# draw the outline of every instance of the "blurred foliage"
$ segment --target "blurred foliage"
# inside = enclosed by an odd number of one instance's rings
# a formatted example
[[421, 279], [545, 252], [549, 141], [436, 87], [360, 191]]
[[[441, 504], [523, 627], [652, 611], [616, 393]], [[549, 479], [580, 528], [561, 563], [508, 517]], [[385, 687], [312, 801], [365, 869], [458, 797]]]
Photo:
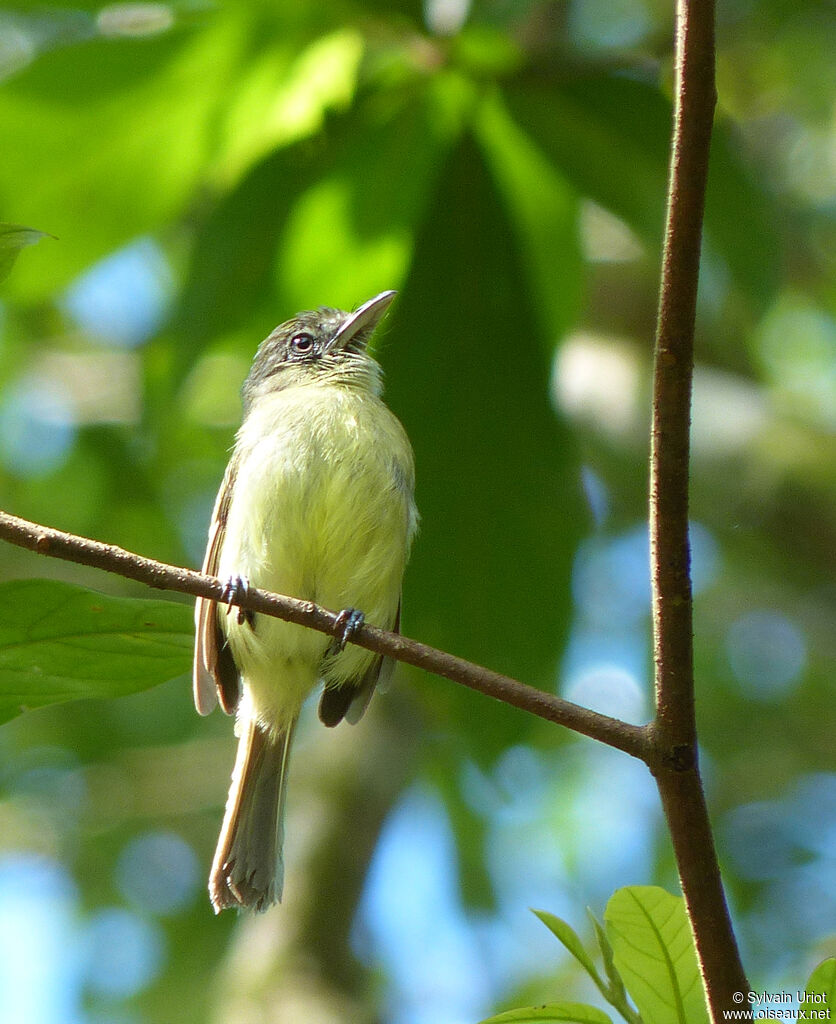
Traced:
[[[0, 504], [14, 513], [176, 563], [200, 564], [208, 518], [239, 414], [235, 396], [259, 339], [296, 310], [325, 303], [350, 308], [386, 287], [402, 292], [377, 342], [391, 403], [415, 444], [422, 528], [405, 584], [404, 632], [615, 714], [647, 715], [651, 690], [644, 535], [649, 375], [670, 129], [672, 6], [648, 0], [354, 2], [331, 0], [313, 5], [248, 3], [18, 5], [0, 12], [0, 119], [7, 142], [0, 166], [0, 217], [45, 243], [22, 250], [3, 285], [0, 313]], [[836, 175], [833, 119], [836, 18], [831, 4], [722, 4], [718, 24], [719, 105], [706, 214], [694, 408], [693, 518], [699, 525], [696, 645], [702, 754], [732, 906], [752, 981], [793, 987], [834, 942], [836, 906], [823, 880], [834, 865], [833, 590], [836, 388]], [[3, 727], [0, 821], [8, 850], [32, 850], [68, 867], [83, 920], [112, 905], [129, 906], [164, 966], [118, 993], [88, 979], [77, 984], [92, 1019], [109, 1019], [126, 1000], [147, 1021], [209, 1019], [221, 988], [261, 991], [261, 978], [233, 968], [261, 924], [214, 919], [196, 889], [178, 912], [156, 912], [117, 881], [120, 858], [144, 832], [177, 833], [207, 866], [232, 764], [231, 722], [194, 716], [185, 679], [115, 701], [85, 701], [26, 714]], [[406, 672], [384, 701], [409, 733], [396, 774], [401, 793], [439, 793], [454, 841], [455, 894], [470, 924], [507, 922], [527, 902], [552, 907], [543, 879], [584, 906], [628, 882], [675, 883], [670, 850], [653, 813], [614, 825], [627, 772], [587, 744], [441, 681]], [[366, 863], [322, 868], [322, 894], [293, 934], [329, 984], [352, 992], [352, 1019], [411, 1020], [397, 971], [357, 924], [353, 981], [321, 935], [347, 933]], [[587, 995], [569, 958], [553, 971], [529, 934], [508, 929], [480, 991], [494, 1005]], [[5, 547], [0, 552], [2, 580], [41, 577], [94, 588], [118, 599], [148, 597], [137, 585]], [[8, 598], [4, 629], [26, 632], [36, 603], [67, 592], [31, 582]], [[177, 650], [157, 662], [148, 686], [179, 670], [189, 609], [175, 600], [167, 620]], [[605, 857], [640, 846], [643, 877], [591, 874]], [[3, 707], [16, 708], [9, 672], [21, 673], [23, 647], [3, 675]], [[340, 878], [352, 880], [354, 899], [329, 899]], [[377, 833], [356, 845], [367, 860]], [[327, 751], [311, 733], [302, 750]], [[379, 828], [382, 795], [366, 828]], [[74, 679], [94, 678], [81, 658]], [[228, 973], [216, 970], [232, 940]]]
[[46, 235], [45, 233], [18, 225], [10, 224], [0, 224], [0, 281], [4, 280], [9, 274], [20, 251], [27, 246], [34, 244]]

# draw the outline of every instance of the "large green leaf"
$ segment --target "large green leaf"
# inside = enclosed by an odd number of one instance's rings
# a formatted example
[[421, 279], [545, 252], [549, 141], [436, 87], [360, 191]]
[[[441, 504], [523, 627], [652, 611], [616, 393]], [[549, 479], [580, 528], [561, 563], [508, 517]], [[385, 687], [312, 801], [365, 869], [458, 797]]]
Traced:
[[0, 723], [24, 711], [64, 701], [94, 697], [116, 697], [147, 689], [188, 671], [193, 641], [192, 615], [188, 605], [164, 601], [110, 597], [56, 581], [35, 579], [0, 583], [0, 607], [4, 608], [0, 628]]
[[546, 1005], [522, 1008], [506, 1011], [481, 1021], [480, 1024], [611, 1024], [611, 1018], [603, 1011], [595, 1007], [585, 1004], [566, 1002], [559, 1002]]
[[613, 948], [615, 965], [646, 1024], [707, 1024], [708, 1013], [692, 935], [683, 899], [654, 886], [633, 886], [618, 890], [609, 900], [605, 913], [606, 932]]
[[[409, 276], [395, 311], [385, 358], [389, 402], [405, 424], [417, 454], [417, 501], [424, 520], [405, 582], [403, 630], [436, 645], [548, 689], [554, 686], [554, 671], [568, 625], [570, 565], [585, 518], [580, 501], [575, 450], [569, 433], [550, 406], [547, 344], [531, 308], [530, 295], [514, 235], [477, 146], [466, 136], [449, 160], [427, 215]], [[432, 707], [443, 717], [449, 713], [484, 755], [520, 738], [524, 720], [502, 706], [465, 692], [460, 686], [430, 682]]]
[[[316, 137], [279, 148], [258, 163], [217, 206], [198, 236], [177, 320], [189, 342], [186, 353], [214, 337], [264, 318], [263, 328], [300, 309], [326, 305], [352, 307], [377, 291], [397, 286], [408, 268], [414, 236], [456, 122], [442, 113], [450, 91], [442, 87], [392, 103], [361, 103], [343, 116], [332, 117]], [[252, 352], [260, 338], [255, 336], [250, 344]]]
[[278, 244], [277, 278], [280, 306], [291, 311], [325, 303], [348, 309], [382, 289], [399, 287], [409, 267], [416, 232], [433, 191], [436, 175], [459, 124], [456, 116], [445, 116], [446, 108], [456, 104], [457, 93], [452, 79], [443, 79], [400, 102], [375, 98], [358, 106], [342, 126], [341, 136], [332, 140], [331, 152], [318, 157], [319, 175], [312, 186], [299, 195]]
[[48, 294], [94, 260], [142, 233], [156, 229], [181, 208], [191, 194], [214, 144], [210, 120], [224, 94], [224, 84], [240, 53], [237, 27], [230, 17], [210, 17], [198, 26], [143, 39], [97, 39], [47, 52], [0, 89], [0, 114], [5, 136], [15, 142], [5, 147], [0, 167], [0, 207], [9, 219], [34, 224], [60, 238], [61, 244], [45, 248], [42, 259], [21, 264], [9, 285], [13, 292], [29, 298]]
[[[178, 347], [178, 358], [189, 361], [211, 339], [242, 325], [248, 325], [258, 312], [266, 314], [275, 301], [270, 289], [277, 238], [300, 190], [307, 186], [316, 171], [315, 160], [321, 144], [306, 140], [276, 151], [253, 167], [233, 189], [219, 202], [198, 232], [186, 279], [174, 318], [176, 329], [187, 341]], [[254, 337], [252, 352], [261, 339]]]

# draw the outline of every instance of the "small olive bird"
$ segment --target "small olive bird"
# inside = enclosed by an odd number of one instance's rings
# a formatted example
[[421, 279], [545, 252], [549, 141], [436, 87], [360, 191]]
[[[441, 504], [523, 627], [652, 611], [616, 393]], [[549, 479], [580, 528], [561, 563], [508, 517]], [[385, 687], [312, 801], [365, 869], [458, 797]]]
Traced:
[[[382, 370], [367, 350], [368, 340], [396, 294], [387, 290], [350, 313], [327, 308], [302, 313], [276, 328], [260, 346], [242, 390], [244, 416], [214, 509], [203, 571], [228, 581], [223, 603], [197, 599], [194, 692], [197, 711], [205, 716], [219, 701], [225, 713], [236, 714], [239, 743], [222, 829], [209, 880], [210, 897], [216, 912], [230, 907], [263, 910], [281, 899], [283, 883], [283, 820], [290, 748], [302, 704], [319, 680], [324, 684], [318, 715], [327, 727], [361, 719], [376, 685], [391, 674], [393, 662], [347, 642], [367, 616], [369, 622], [387, 630], [399, 629], [402, 578], [417, 523], [412, 449], [403, 427], [381, 400]], [[344, 631], [339, 639], [269, 616], [232, 609], [232, 602], [250, 585], [340, 610]]]

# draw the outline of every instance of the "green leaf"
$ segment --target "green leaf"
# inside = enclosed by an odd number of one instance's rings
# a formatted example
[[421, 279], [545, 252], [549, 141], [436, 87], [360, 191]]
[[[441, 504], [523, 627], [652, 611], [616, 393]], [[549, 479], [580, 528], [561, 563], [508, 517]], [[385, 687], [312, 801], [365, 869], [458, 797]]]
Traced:
[[16, 260], [22, 249], [36, 243], [45, 237], [54, 237], [45, 232], [14, 224], [0, 223], [0, 283], [8, 276]]
[[[277, 240], [299, 191], [309, 185], [316, 170], [310, 141], [304, 140], [272, 153], [253, 167], [236, 186], [217, 204], [199, 230], [187, 276], [174, 317], [175, 326], [185, 340], [178, 347], [178, 357], [189, 365], [196, 352], [214, 338], [246, 324], [260, 311], [266, 319], [270, 311], [276, 321], [281, 317], [270, 289]], [[256, 336], [251, 342], [252, 352], [260, 339]]]
[[525, 62], [524, 50], [512, 36], [496, 27], [485, 23], [474, 23], [466, 26], [450, 40], [452, 58], [473, 77], [496, 78], [518, 70]]
[[559, 1002], [540, 1006], [515, 1009], [501, 1013], [481, 1021], [480, 1024], [536, 1024], [583, 1024], [611, 1024], [611, 1018], [603, 1011], [595, 1007], [584, 1004], [567, 1002]]
[[263, 315], [267, 326], [304, 308], [328, 305], [350, 308], [381, 290], [398, 286], [408, 267], [415, 236], [455, 125], [438, 110], [450, 98], [440, 88], [392, 105], [360, 104], [345, 115], [331, 117], [315, 140], [305, 139], [277, 149], [255, 165], [212, 211], [198, 237], [176, 321], [189, 343], [179, 356], [215, 337], [252, 323], [254, 316]]
[[18, 268], [8, 288], [29, 301], [51, 293], [92, 262], [129, 241], [166, 223], [191, 197], [215, 141], [210, 120], [224, 96], [241, 48], [232, 16], [207, 16], [201, 28], [185, 28], [142, 39], [96, 38], [45, 53], [4, 84], [0, 96], [0, 121], [14, 145], [6, 145], [0, 167], [0, 204], [25, 223], [44, 224], [62, 240], [62, 245], [49, 247], [36, 265], [28, 260]]
[[618, 890], [609, 900], [605, 913], [606, 932], [613, 949], [615, 965], [646, 1024], [707, 1024], [708, 1014], [692, 936], [683, 899], [654, 886], [634, 886]]
[[615, 968], [612, 947], [604, 929], [591, 910], [587, 910], [592, 923], [598, 945], [601, 952], [607, 976], [611, 984], [614, 982], [623, 989], [623, 983]]
[[278, 244], [277, 277], [280, 307], [296, 311], [325, 303], [345, 309], [386, 288], [399, 288], [409, 268], [416, 234], [433, 193], [437, 175], [458, 128], [458, 118], [445, 116], [445, 108], [455, 100], [450, 79], [443, 79], [403, 102], [381, 104], [377, 98], [358, 107], [343, 127], [344, 134], [330, 153], [317, 156], [320, 177], [310, 188], [298, 196]]
[[603, 960], [607, 981], [601, 989], [605, 997], [630, 1024], [639, 1024], [641, 1017], [629, 1003], [624, 983], [615, 966], [613, 949], [603, 927], [589, 908], [588, 912]]
[[[831, 957], [826, 959], [815, 968], [808, 981], [805, 990], [810, 998], [801, 1008], [809, 1013], [807, 1019], [813, 1019], [818, 1016], [818, 1012], [827, 1009], [831, 1016], [836, 1006], [836, 958]], [[812, 1016], [809, 1011], [815, 1011]]]
[[171, 602], [106, 596], [61, 582], [34, 579], [0, 584], [0, 607], [4, 608], [0, 629], [0, 723], [28, 710], [63, 701], [96, 697], [116, 697], [144, 690], [189, 671], [193, 641], [192, 613], [188, 605]]
[[578, 935], [568, 923], [549, 912], [533, 909], [532, 911], [547, 927], [584, 968], [600, 988], [603, 983], [591, 958], [585, 949]]
[[[570, 567], [585, 520], [573, 438], [550, 404], [548, 345], [532, 308], [514, 235], [481, 153], [471, 137], [465, 135], [446, 163], [417, 244], [410, 273], [392, 314], [384, 357], [389, 405], [403, 422], [416, 453], [417, 497], [423, 523], [405, 579], [403, 632], [544, 688], [553, 688], [555, 668], [570, 619]], [[524, 723], [499, 705], [454, 686], [432, 686], [431, 714], [458, 730], [459, 754], [471, 753], [483, 765], [508, 744], [522, 742]]]
[[327, 113], [347, 109], [354, 94], [359, 68], [365, 49], [363, 35], [355, 28], [341, 27], [337, 31], [316, 37], [308, 44], [295, 33], [280, 30], [267, 37], [267, 45], [248, 55], [241, 80], [230, 99], [220, 172], [224, 181], [237, 181], [242, 173], [279, 147], [313, 135], [322, 129]]

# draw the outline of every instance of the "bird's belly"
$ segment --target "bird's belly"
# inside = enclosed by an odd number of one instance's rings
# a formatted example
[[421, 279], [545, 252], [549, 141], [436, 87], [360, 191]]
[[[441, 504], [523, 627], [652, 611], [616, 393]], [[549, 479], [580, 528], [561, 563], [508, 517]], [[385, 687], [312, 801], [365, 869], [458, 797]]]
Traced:
[[[219, 577], [244, 576], [252, 586], [311, 601], [335, 611], [352, 606], [365, 612], [367, 622], [391, 629], [397, 612], [402, 575], [407, 555], [409, 502], [390, 467], [392, 463], [372, 447], [367, 458], [339, 458], [352, 438], [334, 437], [326, 447], [268, 434], [240, 463], [219, 566]], [[254, 629], [247, 623], [239, 624], [235, 612], [222, 618], [232, 651], [257, 715], [265, 722], [282, 723], [293, 717], [321, 674], [323, 657], [331, 641], [324, 634], [265, 615], [257, 615]], [[373, 655], [352, 645], [327, 664], [327, 682], [333, 684], [362, 675]]]

